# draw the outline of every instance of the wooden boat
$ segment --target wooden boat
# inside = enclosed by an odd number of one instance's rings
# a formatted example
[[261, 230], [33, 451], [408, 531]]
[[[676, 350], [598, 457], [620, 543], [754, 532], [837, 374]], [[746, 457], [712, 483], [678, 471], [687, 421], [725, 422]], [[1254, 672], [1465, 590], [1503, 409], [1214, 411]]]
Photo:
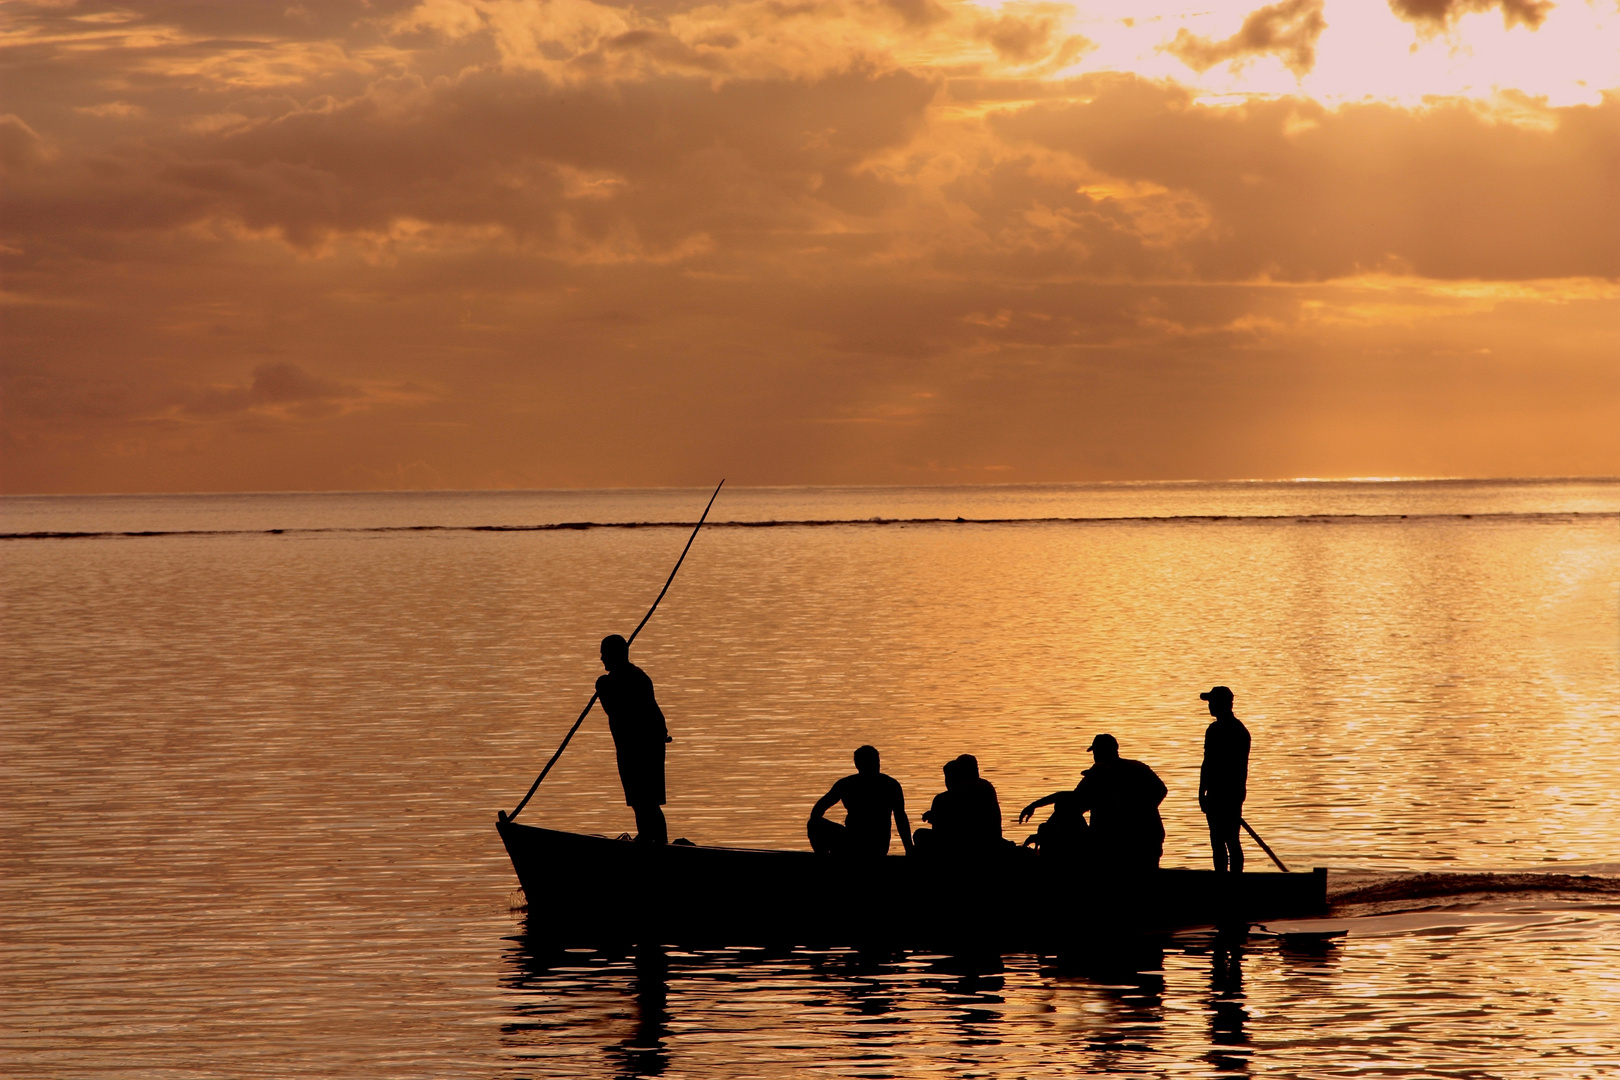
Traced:
[[683, 845], [651, 846], [518, 824], [502, 817], [497, 826], [529, 903], [531, 924], [577, 944], [778, 945], [860, 945], [1049, 952], [1088, 947], [1125, 934], [1320, 915], [1326, 911], [1326, 872], [1217, 874], [1212, 870], [1162, 869], [1131, 875], [1100, 875], [1013, 847], [970, 860], [896, 855], [858, 861], [798, 851]]

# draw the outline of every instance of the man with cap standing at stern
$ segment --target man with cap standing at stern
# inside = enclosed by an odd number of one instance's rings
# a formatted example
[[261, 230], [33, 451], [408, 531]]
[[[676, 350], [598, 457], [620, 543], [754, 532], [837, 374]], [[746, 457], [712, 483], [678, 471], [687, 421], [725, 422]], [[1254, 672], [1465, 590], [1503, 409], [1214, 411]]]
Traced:
[[1206, 730], [1203, 761], [1201, 766], [1198, 802], [1208, 821], [1212, 847], [1214, 869], [1219, 872], [1242, 872], [1244, 859], [1239, 837], [1251, 742], [1250, 733], [1233, 712], [1233, 693], [1227, 686], [1216, 686], [1201, 695], [1214, 719]]

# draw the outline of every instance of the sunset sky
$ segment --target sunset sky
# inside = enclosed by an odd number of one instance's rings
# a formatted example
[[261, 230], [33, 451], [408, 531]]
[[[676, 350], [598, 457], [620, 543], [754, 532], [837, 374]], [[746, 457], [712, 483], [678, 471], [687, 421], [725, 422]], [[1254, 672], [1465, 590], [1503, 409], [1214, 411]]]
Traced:
[[956, 0], [662, 0], [624, 5], [586, 0], [178, 0], [144, 3], [14, 0], [1, 6], [0, 233], [0, 491], [13, 492], [539, 487], [736, 483], [925, 483], [1320, 476], [1620, 475], [1620, 0], [1343, 0], [975, 3]]

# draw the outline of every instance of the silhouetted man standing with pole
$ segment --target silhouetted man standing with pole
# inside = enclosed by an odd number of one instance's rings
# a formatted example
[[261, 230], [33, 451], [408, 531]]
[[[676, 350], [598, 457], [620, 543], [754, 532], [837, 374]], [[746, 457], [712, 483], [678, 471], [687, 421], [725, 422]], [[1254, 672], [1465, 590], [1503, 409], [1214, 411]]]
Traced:
[[601, 660], [608, 672], [597, 679], [596, 690], [603, 710], [607, 714], [626, 802], [635, 812], [638, 843], [667, 844], [667, 826], [661, 806], [665, 801], [665, 744], [670, 742], [664, 715], [656, 702], [651, 678], [628, 659], [628, 641], [616, 633], [601, 640]]
[[1242, 872], [1244, 861], [1239, 834], [1242, 820], [1242, 807], [1246, 797], [1246, 782], [1251, 740], [1249, 732], [1233, 712], [1233, 693], [1227, 686], [1216, 686], [1201, 695], [1214, 719], [1206, 730], [1203, 761], [1200, 774], [1199, 805], [1208, 820], [1215, 871]]

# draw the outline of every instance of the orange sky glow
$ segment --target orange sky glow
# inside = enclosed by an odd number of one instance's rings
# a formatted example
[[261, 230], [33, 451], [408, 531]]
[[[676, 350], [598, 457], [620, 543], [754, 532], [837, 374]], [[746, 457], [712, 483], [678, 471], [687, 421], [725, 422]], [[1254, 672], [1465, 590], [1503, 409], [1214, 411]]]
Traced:
[[667, 0], [630, 4], [576, 0], [11, 0], [0, 7], [0, 492], [548, 487], [733, 483], [930, 483], [1320, 476], [1620, 475], [1620, 0], [1316, 0], [1099, 3], [933, 0]]

